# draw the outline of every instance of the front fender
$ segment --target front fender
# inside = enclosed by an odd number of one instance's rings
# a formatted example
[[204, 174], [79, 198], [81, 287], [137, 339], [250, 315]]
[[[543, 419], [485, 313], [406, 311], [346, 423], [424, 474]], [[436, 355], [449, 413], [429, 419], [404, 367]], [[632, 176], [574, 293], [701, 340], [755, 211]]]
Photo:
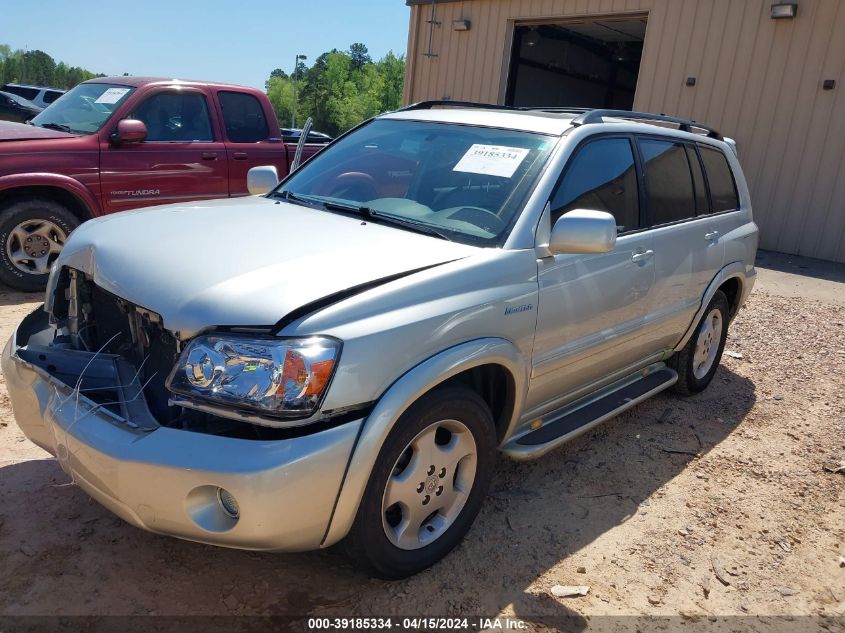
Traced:
[[62, 174], [33, 172], [0, 176], [0, 192], [25, 187], [44, 187], [64, 190], [72, 195], [86, 208], [89, 218], [101, 215], [102, 211], [98, 202], [89, 189], [78, 180]]
[[355, 447], [326, 533], [320, 547], [327, 547], [337, 542], [347, 534], [351, 527], [377, 458], [386, 438], [398, 420], [408, 407], [424, 394], [451, 377], [474, 367], [491, 363], [502, 365], [511, 373], [515, 388], [515, 402], [505, 438], [512, 431], [523, 407], [528, 378], [528, 363], [512, 342], [498, 338], [486, 338], [464, 343], [443, 351], [419, 364], [394, 382], [382, 396], [364, 423]]

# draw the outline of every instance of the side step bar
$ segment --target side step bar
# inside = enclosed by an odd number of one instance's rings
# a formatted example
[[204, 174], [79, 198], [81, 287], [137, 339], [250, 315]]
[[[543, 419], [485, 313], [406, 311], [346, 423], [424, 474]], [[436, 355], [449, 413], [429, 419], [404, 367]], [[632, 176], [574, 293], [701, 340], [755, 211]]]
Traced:
[[665, 366], [661, 367], [643, 376], [627, 381], [598, 397], [593, 396], [545, 416], [541, 427], [509, 441], [502, 449], [505, 454], [517, 460], [527, 460], [539, 457], [578, 435], [615, 416], [673, 385], [678, 379], [677, 373], [672, 369]]

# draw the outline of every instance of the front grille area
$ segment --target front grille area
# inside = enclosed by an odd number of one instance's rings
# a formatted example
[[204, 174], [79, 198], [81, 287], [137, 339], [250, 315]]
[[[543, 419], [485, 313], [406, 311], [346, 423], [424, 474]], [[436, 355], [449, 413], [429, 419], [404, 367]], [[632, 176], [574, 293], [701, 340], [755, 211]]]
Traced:
[[126, 395], [120, 388], [110, 388], [114, 383], [99, 381], [92, 373], [93, 364], [79, 362], [79, 354], [72, 363], [62, 353], [67, 349], [115, 355], [127, 366], [127, 376], [121, 377], [121, 384], [128, 383], [137, 371], [139, 384], [144, 386], [143, 395], [145, 416], [155, 418], [151, 423], [193, 432], [252, 440], [281, 440], [314, 432], [338, 424], [338, 420], [329, 420], [301, 428], [277, 429], [193, 409], [169, 405], [170, 392], [165, 387], [166, 380], [178, 359], [182, 347], [176, 337], [164, 328], [161, 317], [151, 310], [136, 305], [97, 286], [89, 276], [65, 267], [60, 273], [52, 304], [51, 316], [56, 328], [53, 346], [33, 351], [31, 361], [40, 366], [70, 387], [84, 389], [86, 397], [118, 414], [131, 417], [134, 413], [118, 400]]
[[178, 341], [171, 333], [162, 327], [161, 318], [152, 311], [135, 305], [104, 290], [82, 275], [77, 274], [78, 338], [81, 345], [90, 352], [100, 351], [117, 355], [129, 362], [139, 373], [140, 382], [145, 385], [144, 394], [151, 413], [160, 423], [168, 423], [179, 415], [180, 409], [168, 406], [169, 393], [164, 386], [167, 377], [178, 357]]

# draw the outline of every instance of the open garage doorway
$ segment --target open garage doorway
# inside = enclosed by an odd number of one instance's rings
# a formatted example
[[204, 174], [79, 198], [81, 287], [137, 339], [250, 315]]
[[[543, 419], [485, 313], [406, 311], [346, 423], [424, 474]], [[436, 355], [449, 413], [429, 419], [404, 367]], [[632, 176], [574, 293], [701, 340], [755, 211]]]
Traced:
[[646, 29], [647, 15], [633, 17], [609, 17], [515, 25], [505, 101], [506, 105], [523, 106], [564, 106], [632, 110]]

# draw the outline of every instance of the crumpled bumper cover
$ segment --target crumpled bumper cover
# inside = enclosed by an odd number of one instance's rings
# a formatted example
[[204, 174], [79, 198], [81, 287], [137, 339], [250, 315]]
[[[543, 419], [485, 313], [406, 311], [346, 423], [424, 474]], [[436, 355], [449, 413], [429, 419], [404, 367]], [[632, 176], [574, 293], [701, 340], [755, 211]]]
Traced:
[[[321, 547], [362, 419], [309, 435], [283, 440], [258, 441], [222, 437], [158, 426], [152, 430], [132, 427], [131, 422], [100, 406], [17, 354], [19, 343], [29, 339], [25, 320], [3, 350], [2, 367], [16, 420], [26, 437], [55, 456], [74, 482], [112, 512], [134, 525], [154, 532], [210, 544], [254, 550], [302, 551]], [[220, 487], [232, 494], [240, 509], [237, 519], [225, 512], [217, 496]]]

